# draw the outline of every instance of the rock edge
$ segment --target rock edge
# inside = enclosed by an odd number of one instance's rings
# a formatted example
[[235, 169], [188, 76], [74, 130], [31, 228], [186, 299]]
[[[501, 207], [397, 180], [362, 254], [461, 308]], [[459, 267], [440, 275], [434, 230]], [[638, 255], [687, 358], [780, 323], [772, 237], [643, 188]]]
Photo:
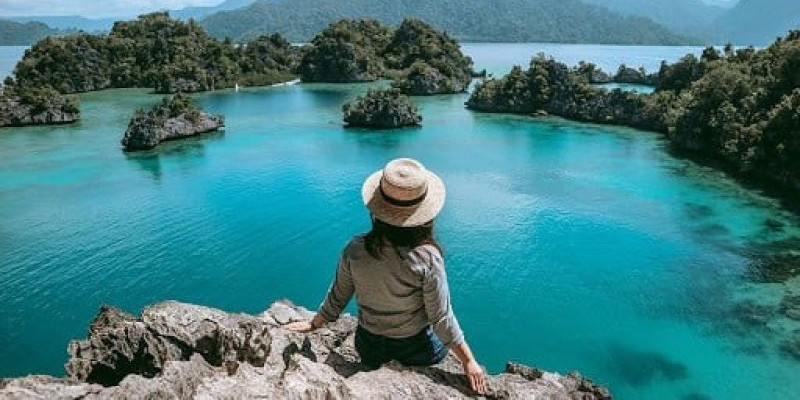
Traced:
[[[281, 326], [292, 321], [310, 317], [310, 312], [287, 301], [278, 301], [260, 315], [234, 314], [211, 308], [170, 301], [147, 306], [138, 318], [112, 307], [103, 306], [91, 324], [87, 338], [69, 343], [70, 358], [66, 365], [68, 376], [64, 378], [38, 375], [0, 380], [0, 398], [20, 399], [187, 398], [207, 399], [228, 398], [349, 399], [383, 398], [388, 399], [424, 398], [429, 399], [474, 398], [462, 373], [457, 359], [450, 354], [442, 364], [429, 367], [406, 367], [393, 362], [373, 371], [360, 364], [352, 342], [357, 319], [348, 315], [312, 333], [302, 334], [288, 331]], [[489, 392], [481, 398], [506, 399], [611, 399], [608, 390], [574, 373], [564, 376], [509, 362], [505, 372], [488, 378]]]

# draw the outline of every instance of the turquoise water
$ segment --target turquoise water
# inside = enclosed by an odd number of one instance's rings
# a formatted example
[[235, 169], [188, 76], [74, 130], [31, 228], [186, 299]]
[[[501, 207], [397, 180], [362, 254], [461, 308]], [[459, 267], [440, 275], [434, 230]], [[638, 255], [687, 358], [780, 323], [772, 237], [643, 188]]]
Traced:
[[[84, 337], [89, 321], [104, 302], [136, 312], [149, 303], [169, 298], [237, 311], [259, 312], [276, 299], [289, 298], [312, 309], [321, 301], [332, 277], [339, 251], [351, 235], [366, 230], [369, 221], [358, 194], [363, 178], [395, 156], [416, 157], [442, 176], [448, 186], [448, 202], [439, 220], [455, 311], [480, 362], [497, 373], [508, 359], [563, 372], [577, 370], [606, 385], [621, 399], [729, 399], [796, 398], [800, 392], [800, 362], [780, 352], [780, 344], [800, 325], [775, 311], [783, 296], [800, 291], [798, 278], [775, 284], [756, 283], [748, 278], [749, 257], [763, 245], [800, 236], [800, 221], [775, 201], [742, 186], [718, 172], [671, 156], [659, 135], [634, 130], [512, 116], [473, 113], [462, 108], [467, 95], [416, 98], [424, 118], [422, 128], [396, 131], [345, 130], [341, 126], [340, 105], [369, 86], [313, 84], [209, 93], [195, 96], [205, 109], [226, 114], [226, 132], [169, 144], [156, 151], [125, 155], [118, 144], [132, 111], [160, 100], [143, 90], [116, 90], [82, 95], [83, 120], [71, 126], [0, 129], [0, 376], [40, 373], [62, 374], [68, 339]], [[748, 299], [768, 308], [766, 325], [753, 324]]]
[[597, 84], [596, 86], [610, 90], [619, 89], [623, 91], [629, 91], [635, 93], [639, 93], [646, 94], [654, 92], [654, 87], [646, 85], [625, 83], [606, 83], [604, 84]]
[[464, 43], [461, 48], [474, 59], [477, 71], [485, 68], [491, 74], [498, 75], [506, 73], [511, 65], [519, 65], [526, 69], [533, 55], [543, 53], [571, 66], [577, 65], [581, 61], [590, 61], [608, 73], [615, 73], [621, 64], [636, 68], [643, 67], [648, 71], [653, 72], [659, 70], [662, 60], [673, 62], [690, 53], [697, 55], [701, 54], [703, 47], [681, 46], [634, 46], [583, 44], [570, 45], [547, 43]]

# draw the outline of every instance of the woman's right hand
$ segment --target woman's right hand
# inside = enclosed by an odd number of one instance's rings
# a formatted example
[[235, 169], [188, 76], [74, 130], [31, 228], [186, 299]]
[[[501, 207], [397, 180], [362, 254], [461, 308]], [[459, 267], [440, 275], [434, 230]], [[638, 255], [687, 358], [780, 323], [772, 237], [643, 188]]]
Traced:
[[298, 321], [292, 322], [284, 326], [287, 329], [291, 331], [305, 333], [310, 332], [316, 329], [311, 320], [306, 320], [302, 321]]

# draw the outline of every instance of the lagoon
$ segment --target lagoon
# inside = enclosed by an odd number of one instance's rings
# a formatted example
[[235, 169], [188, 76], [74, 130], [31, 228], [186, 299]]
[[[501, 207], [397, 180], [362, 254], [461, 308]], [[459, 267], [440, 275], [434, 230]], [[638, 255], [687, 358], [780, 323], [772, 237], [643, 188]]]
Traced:
[[[112, 90], [81, 95], [83, 120], [68, 126], [0, 129], [0, 377], [36, 373], [62, 374], [68, 340], [85, 336], [88, 323], [101, 304], [109, 303], [137, 313], [145, 304], [169, 298], [254, 314], [281, 297], [313, 309], [320, 303], [332, 278], [339, 251], [350, 236], [368, 228], [368, 217], [358, 197], [362, 180], [392, 157], [417, 157], [446, 180], [449, 199], [439, 221], [455, 311], [480, 362], [496, 373], [508, 359], [563, 372], [576, 370], [604, 384], [620, 399], [724, 399], [791, 398], [800, 393], [800, 362], [780, 349], [800, 324], [776, 312], [782, 297], [800, 293], [798, 278], [779, 283], [758, 283], [749, 274], [762, 248], [800, 237], [800, 220], [776, 201], [711, 169], [672, 155], [667, 142], [656, 133], [548, 119], [474, 113], [463, 108], [467, 95], [415, 97], [424, 119], [422, 128], [396, 131], [345, 130], [341, 125], [341, 104], [372, 85], [304, 84], [198, 94], [194, 97], [206, 110], [226, 114], [226, 132], [168, 144], [155, 151], [125, 154], [118, 143], [133, 111], [160, 101], [146, 90]], [[605, 68], [622, 62], [648, 67], [698, 49], [614, 46], [465, 44], [464, 48], [481, 68], [501, 73], [542, 48], [567, 62], [585, 58]], [[2, 49], [0, 57], [20, 57]]]

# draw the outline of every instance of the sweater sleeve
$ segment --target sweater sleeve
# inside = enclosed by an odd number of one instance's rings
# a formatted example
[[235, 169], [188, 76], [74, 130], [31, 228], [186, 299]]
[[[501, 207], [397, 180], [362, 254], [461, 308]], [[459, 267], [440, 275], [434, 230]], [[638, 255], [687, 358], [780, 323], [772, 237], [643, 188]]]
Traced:
[[427, 315], [433, 329], [436, 334], [446, 347], [450, 348], [458, 345], [464, 342], [464, 335], [454, 314], [451, 306], [449, 290], [444, 266], [444, 262], [438, 251], [430, 255], [430, 266], [423, 278], [423, 296]]
[[337, 320], [345, 307], [352, 297], [354, 292], [354, 288], [348, 260], [343, 252], [340, 258], [337, 269], [335, 278], [329, 289], [328, 294], [318, 310], [318, 314], [327, 322], [332, 322]]

